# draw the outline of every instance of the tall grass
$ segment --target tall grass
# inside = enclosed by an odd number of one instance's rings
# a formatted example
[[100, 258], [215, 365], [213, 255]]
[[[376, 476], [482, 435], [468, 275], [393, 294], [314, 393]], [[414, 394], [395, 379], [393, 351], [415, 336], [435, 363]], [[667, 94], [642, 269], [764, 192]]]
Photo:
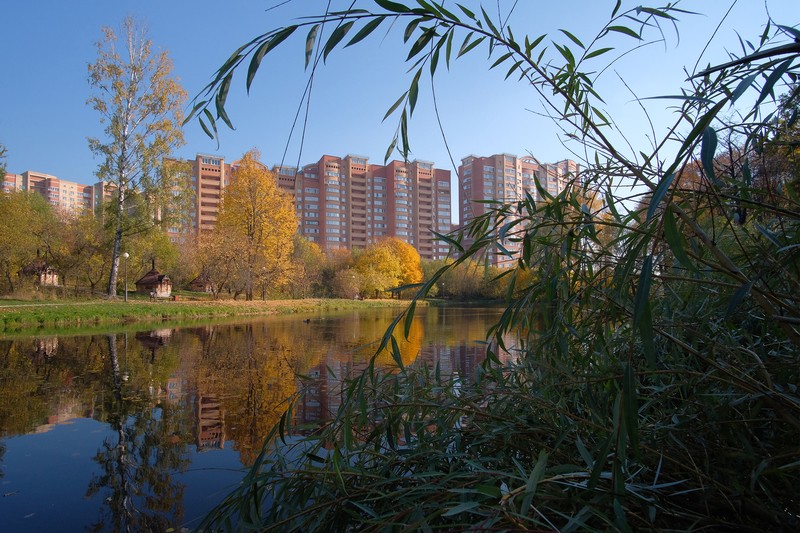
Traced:
[[[614, 125], [599, 108], [603, 104], [592, 85], [595, 62], [608, 52], [608, 35], [627, 35], [639, 42], [646, 30], [672, 24], [683, 12], [671, 5], [620, 10], [618, 2], [608, 23], [586, 45], [568, 31], [552, 37], [557, 52], [547, 56], [540, 38], [517, 39], [498, 21], [461, 7], [455, 13], [432, 1], [409, 4], [376, 0], [377, 12], [343, 11], [323, 18], [336, 29], [318, 44], [326, 55], [361, 25], [350, 44], [362, 41], [384, 20], [404, 23], [412, 68], [434, 74], [439, 61], [450, 61], [453, 37], [459, 34], [460, 56], [487, 42], [493, 61], [531, 84], [565, 132], [588, 154], [585, 169], [566, 190], [553, 197], [543, 189], [511, 203], [496, 203], [457, 234], [443, 237], [458, 251], [458, 261], [440, 271], [419, 290], [421, 299], [447, 269], [491, 251], [512, 257], [517, 265], [500, 278], [509, 284], [506, 311], [488, 335], [487, 359], [475, 380], [444, 380], [439, 369], [404, 367], [394, 337], [408, 331], [416, 299], [382, 340], [400, 368], [384, 373], [372, 366], [348, 386], [337, 414], [309, 437], [295, 438], [291, 410], [270, 435], [261, 456], [238, 489], [208, 517], [200, 529], [276, 529], [288, 531], [491, 531], [682, 530], [793, 531], [800, 528], [800, 395], [800, 295], [800, 182], [796, 168], [774, 168], [784, 142], [777, 131], [793, 125], [792, 97], [776, 109], [767, 104], [787, 86], [795, 98], [800, 34], [794, 27], [772, 25], [732, 62], [697, 73], [674, 100], [680, 108], [676, 125], [651, 154], [629, 154], [611, 140]], [[250, 52], [259, 59], [299, 28], [311, 28], [308, 44], [311, 58], [322, 17], [264, 34], [234, 54], [207, 89], [221, 107], [230, 84], [230, 75]], [[418, 74], [395, 107], [401, 115], [396, 142], [407, 155], [407, 119], [417, 102]], [[622, 206], [615, 185], [622, 177], [647, 189], [636, 208]], [[513, 363], [501, 365], [500, 350], [515, 354]], [[720, 153], [719, 137], [731, 142], [727, 153]], [[722, 111], [739, 105], [731, 120]], [[745, 93], [755, 105], [741, 106]]]

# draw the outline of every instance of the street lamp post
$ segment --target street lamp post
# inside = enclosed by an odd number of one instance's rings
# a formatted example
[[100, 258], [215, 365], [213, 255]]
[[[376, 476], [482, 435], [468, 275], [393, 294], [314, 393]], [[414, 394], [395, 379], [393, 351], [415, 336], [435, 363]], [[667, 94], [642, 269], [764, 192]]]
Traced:
[[129, 253], [125, 252], [125, 253], [121, 254], [125, 261], [125, 273], [124, 298], [124, 302], [128, 302], [128, 289], [127, 285], [128, 279], [128, 258], [130, 257]]

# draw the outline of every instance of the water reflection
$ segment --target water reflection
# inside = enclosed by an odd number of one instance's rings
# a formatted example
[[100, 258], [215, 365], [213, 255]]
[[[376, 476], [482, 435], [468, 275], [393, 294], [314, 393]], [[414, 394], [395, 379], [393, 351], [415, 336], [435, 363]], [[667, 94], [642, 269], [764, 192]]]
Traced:
[[[250, 465], [259, 453], [265, 436], [285, 411], [290, 398], [297, 398], [292, 420], [299, 431], [308, 431], [335, 412], [341, 401], [341, 378], [362, 371], [392, 316], [392, 309], [305, 318], [275, 318], [248, 323], [89, 336], [26, 338], [0, 341], [0, 476], [5, 498], [0, 499], [0, 523], [28, 530], [90, 529], [96, 531], [164, 530], [192, 523], [225, 495], [219, 486], [241, 477], [241, 473], [217, 468], [199, 471], [205, 457], [231, 457], [230, 467]], [[494, 310], [452, 309], [421, 309], [407, 340], [401, 341], [404, 364], [438, 365], [442, 375], [469, 376], [483, 358], [484, 346], [476, 342], [499, 315]], [[81, 475], [70, 474], [54, 497], [65, 504], [64, 516], [47, 515], [53, 501], [37, 501], [38, 484], [58, 482], [57, 472], [43, 472], [40, 454], [51, 454], [69, 430], [76, 441], [70, 459]], [[391, 364], [387, 354], [379, 358], [380, 364]], [[84, 466], [77, 457], [91, 457]]]

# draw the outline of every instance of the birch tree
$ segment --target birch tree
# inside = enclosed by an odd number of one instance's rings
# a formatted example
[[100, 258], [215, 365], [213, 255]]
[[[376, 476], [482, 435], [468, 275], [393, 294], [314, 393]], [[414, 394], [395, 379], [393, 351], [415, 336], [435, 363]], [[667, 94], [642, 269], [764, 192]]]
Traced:
[[135, 191], [146, 198], [174, 185], [160, 171], [162, 159], [184, 142], [181, 127], [186, 93], [172, 74], [173, 64], [166, 51], [155, 51], [144, 27], [129, 16], [123, 21], [119, 37], [111, 28], [103, 28], [101, 40], [97, 44], [97, 60], [88, 65], [88, 80], [93, 93], [86, 103], [99, 114], [104, 128], [102, 138], [89, 138], [89, 147], [100, 161], [96, 175], [113, 195], [112, 223], [114, 231], [108, 292], [109, 297], [115, 297], [121, 247], [126, 228], [126, 201]]

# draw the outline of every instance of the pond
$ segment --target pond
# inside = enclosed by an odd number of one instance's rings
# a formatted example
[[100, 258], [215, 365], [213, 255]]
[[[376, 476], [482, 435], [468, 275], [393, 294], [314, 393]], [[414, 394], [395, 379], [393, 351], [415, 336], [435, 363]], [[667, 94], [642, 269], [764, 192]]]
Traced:
[[[292, 427], [307, 432], [337, 410], [340, 400], [340, 379], [364, 368], [397, 309], [383, 309], [314, 316], [271, 317], [244, 322], [90, 335], [29, 337], [0, 340], [0, 522], [4, 531], [162, 531], [193, 527], [236, 486], [263, 446], [264, 437], [286, 409], [290, 398], [296, 399]], [[438, 365], [442, 374], [469, 377], [485, 355], [484, 334], [500, 315], [500, 310], [469, 308], [419, 308], [407, 341], [401, 341], [404, 364]], [[378, 364], [391, 365], [391, 356], [379, 356]]]

